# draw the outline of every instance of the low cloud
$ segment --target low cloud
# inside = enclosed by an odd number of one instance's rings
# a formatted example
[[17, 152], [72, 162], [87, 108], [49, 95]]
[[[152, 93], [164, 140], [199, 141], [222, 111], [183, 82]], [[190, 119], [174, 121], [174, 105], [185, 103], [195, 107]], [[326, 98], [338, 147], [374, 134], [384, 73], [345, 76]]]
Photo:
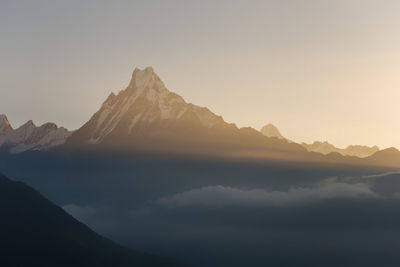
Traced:
[[363, 178], [376, 178], [389, 176], [394, 175], [400, 175], [400, 172], [399, 171], [396, 171], [392, 172], [388, 172], [377, 174], [367, 175], [361, 177]]
[[347, 183], [338, 181], [335, 177], [324, 181], [313, 187], [293, 187], [286, 191], [269, 191], [262, 189], [242, 189], [218, 185], [219, 186], [209, 186], [191, 190], [171, 196], [172, 197], [163, 198], [158, 201], [159, 204], [171, 207], [204, 206], [220, 207], [233, 205], [248, 206], [286, 205], [307, 203], [313, 201], [340, 198], [379, 198], [378, 194], [371, 190], [371, 184], [359, 182], [357, 183]]

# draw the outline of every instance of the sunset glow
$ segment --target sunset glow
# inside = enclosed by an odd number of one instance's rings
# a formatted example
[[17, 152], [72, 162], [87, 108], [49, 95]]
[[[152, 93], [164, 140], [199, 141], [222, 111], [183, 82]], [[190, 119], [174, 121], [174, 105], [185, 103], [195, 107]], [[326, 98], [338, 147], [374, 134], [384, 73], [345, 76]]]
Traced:
[[[384, 6], [378, 1], [252, 1], [251, 6], [239, 1], [203, 1], [199, 3], [183, 3], [179, 1], [153, 1], [123, 5], [109, 2], [84, 3], [78, 2], [21, 1], [17, 3], [10, 1], [1, 4], [0, 15], [2, 40], [0, 47], [2, 51], [0, 69], [0, 105], [14, 125], [18, 126], [32, 118], [37, 124], [53, 121], [70, 129], [79, 128], [101, 104], [110, 91], [117, 93], [128, 85], [131, 72], [136, 67], [153, 66], [168, 88], [184, 97], [187, 101], [206, 106], [229, 122], [258, 129], [270, 122], [277, 126], [285, 136], [298, 142], [328, 141], [342, 147], [352, 144], [377, 145], [382, 148], [393, 146], [400, 147], [398, 122], [400, 91], [400, 38], [398, 34], [400, 23], [398, 12], [400, 5], [397, 1], [386, 1]], [[50, 113], [45, 110], [54, 107], [58, 109]], [[56, 13], [58, 18], [48, 24]]]

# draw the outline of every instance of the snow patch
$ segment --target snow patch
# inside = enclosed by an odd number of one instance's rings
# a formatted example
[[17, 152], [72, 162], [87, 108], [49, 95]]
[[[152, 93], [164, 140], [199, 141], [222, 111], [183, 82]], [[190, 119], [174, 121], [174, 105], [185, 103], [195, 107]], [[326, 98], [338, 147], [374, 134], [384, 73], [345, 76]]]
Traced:
[[132, 132], [133, 127], [135, 126], [140, 119], [142, 115], [143, 114], [139, 114], [137, 115], [133, 118], [129, 127], [129, 134], [133, 133]]
[[6, 148], [10, 153], [16, 154], [30, 150], [47, 150], [53, 147], [58, 146], [64, 144], [66, 140], [71, 134], [68, 130], [62, 127], [58, 128], [55, 124], [49, 123], [44, 124], [40, 127], [36, 127], [32, 121], [29, 121], [17, 129], [8, 132], [6, 135], [0, 136], [0, 148]]
[[[189, 108], [198, 116], [203, 126], [210, 128], [222, 121], [222, 118], [214, 114], [206, 108], [199, 107], [186, 103], [182, 97], [168, 90], [152, 68], [147, 68], [143, 70], [135, 69], [133, 73], [131, 82], [127, 88], [116, 95], [111, 95], [92, 119], [95, 120], [91, 125], [96, 125], [93, 130], [88, 139], [89, 143], [100, 143], [122, 123], [128, 122], [127, 125], [122, 125], [127, 132], [126, 134], [130, 134], [133, 130], [139, 121], [145, 121], [151, 123], [158, 119], [165, 120], [179, 120]], [[140, 103], [137, 101], [140, 96]]]

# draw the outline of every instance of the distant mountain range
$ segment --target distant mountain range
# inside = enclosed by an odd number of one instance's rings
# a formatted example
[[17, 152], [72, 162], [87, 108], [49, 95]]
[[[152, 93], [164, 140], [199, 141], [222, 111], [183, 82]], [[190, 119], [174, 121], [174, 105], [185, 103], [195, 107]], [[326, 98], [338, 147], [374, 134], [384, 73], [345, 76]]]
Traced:
[[[127, 151], [159, 153], [172, 153], [198, 155], [208, 155], [241, 158], [265, 158], [279, 160], [312, 161], [323, 162], [339, 162], [347, 164], [375, 164], [372, 157], [379, 149], [378, 147], [350, 146], [344, 149], [337, 148], [328, 143], [316, 142], [312, 144], [298, 144], [287, 139], [281, 134], [276, 126], [269, 124], [265, 126], [259, 131], [249, 127], [239, 128], [234, 124], [225, 122], [222, 117], [215, 114], [207, 108], [188, 103], [180, 96], [168, 90], [164, 84], [152, 68], [148, 67], [142, 70], [135, 69], [128, 87], [117, 94], [111, 93], [95, 114], [78, 130], [71, 132], [62, 127], [58, 128], [55, 124], [47, 124], [37, 127], [30, 121], [17, 129], [13, 130], [5, 115], [0, 117], [0, 149], [6, 150], [12, 153], [18, 153], [35, 150], [43, 151], [57, 146], [61, 149], [107, 149], [121, 151]], [[389, 158], [389, 165], [400, 166], [400, 160]], [[386, 165], [383, 160], [379, 160], [380, 164]], [[383, 150], [381, 154], [387, 153]]]
[[1, 216], [0, 225], [0, 248], [1, 252], [0, 261], [0, 266], [14, 267], [19, 266], [39, 266], [43, 267], [58, 266], [87, 266], [112, 267], [116, 266], [149, 267], [177, 267], [182, 265], [169, 259], [148, 254], [136, 252], [118, 245], [94, 232], [86, 226], [78, 221], [30, 187], [20, 182], [11, 181], [0, 173], [0, 212]]
[[308, 144], [304, 143], [300, 144], [303, 146], [309, 151], [321, 153], [325, 155], [335, 152], [340, 154], [344, 156], [354, 156], [362, 158], [368, 157], [379, 151], [379, 148], [376, 146], [368, 147], [370, 146], [352, 145], [351, 145], [343, 149], [335, 147], [335, 146], [327, 142], [321, 142], [317, 141], [312, 144]]
[[0, 115], [0, 149], [5, 149], [15, 154], [31, 150], [46, 150], [64, 144], [66, 139], [73, 133], [62, 127], [58, 127], [55, 123], [46, 123], [38, 127], [31, 121], [26, 122], [25, 124], [14, 130], [5, 115]]
[[90, 120], [68, 138], [64, 148], [104, 148], [116, 150], [140, 151], [158, 153], [177, 153], [181, 154], [229, 156], [240, 157], [247, 154], [251, 151], [262, 149], [266, 151], [307, 151], [298, 144], [290, 144], [286, 141], [266, 138], [257, 130], [250, 128], [243, 128], [239, 129], [236, 125], [225, 122], [222, 117], [214, 114], [207, 108], [188, 103], [180, 96], [168, 90], [152, 68], [147, 68], [143, 70], [135, 69], [128, 87], [116, 95], [112, 93]]
[[[353, 156], [361, 158], [369, 157], [380, 150], [379, 147], [375, 146], [370, 147], [368, 146], [355, 145], [351, 145], [343, 149], [335, 147], [335, 146], [325, 141], [325, 142], [316, 141], [312, 144], [300, 143], [305, 148], [310, 152], [317, 152], [322, 154], [327, 155], [331, 153], [338, 153], [344, 156]], [[290, 141], [281, 134], [277, 127], [272, 124], [267, 124], [260, 130], [263, 135], [267, 137], [272, 137], [280, 139], [284, 139]]]
[[277, 127], [272, 124], [268, 124], [263, 127], [262, 126], [261, 133], [265, 136], [270, 138], [272, 137], [280, 139], [286, 139], [280, 132]]

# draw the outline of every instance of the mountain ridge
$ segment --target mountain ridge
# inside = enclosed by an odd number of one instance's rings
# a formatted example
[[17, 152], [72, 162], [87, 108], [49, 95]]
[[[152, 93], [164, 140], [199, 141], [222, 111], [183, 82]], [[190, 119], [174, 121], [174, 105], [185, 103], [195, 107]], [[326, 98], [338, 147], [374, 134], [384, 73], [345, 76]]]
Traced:
[[[68, 138], [64, 147], [69, 149], [86, 147], [90, 149], [99, 148], [114, 150], [156, 153], [174, 153], [188, 155], [203, 155], [242, 158], [263, 158], [283, 160], [327, 162], [340, 162], [348, 164], [365, 164], [370, 161], [363, 161], [358, 157], [354, 157], [359, 146], [352, 147], [352, 154], [329, 155], [333, 150], [324, 155], [317, 151], [309, 151], [305, 146], [286, 139], [274, 125], [266, 125], [260, 132], [250, 127], [239, 128], [234, 124], [225, 122], [222, 117], [213, 113], [207, 108], [200, 107], [187, 102], [180, 96], [168, 90], [151, 66], [142, 70], [137, 68], [133, 72], [131, 80], [126, 88], [117, 94], [111, 93], [98, 110], [82, 127], [77, 130]], [[395, 166], [400, 166], [400, 162]]]
[[[323, 142], [319, 141], [314, 141], [312, 144], [302, 143], [300, 145], [307, 149], [308, 152], [316, 152], [321, 154], [326, 155], [333, 153], [337, 153], [343, 156], [353, 156], [361, 158], [365, 158], [371, 156], [380, 150], [378, 146], [372, 146], [354, 145], [350, 145], [345, 148], [339, 148], [331, 144], [326, 141]], [[284, 139], [289, 142], [293, 142], [283, 136], [275, 125], [269, 123], [261, 128], [260, 132], [267, 137], [272, 137], [280, 139]]]
[[[305, 144], [299, 144], [285, 138], [274, 125], [268, 124], [259, 131], [249, 127], [238, 128], [235, 124], [226, 122], [222, 117], [214, 113], [207, 108], [188, 103], [179, 95], [167, 89], [164, 83], [151, 67], [143, 69], [135, 68], [128, 86], [116, 94], [112, 92], [88, 121], [80, 128], [73, 132], [64, 131], [60, 138], [53, 142], [31, 143], [27, 145], [24, 138], [25, 134], [14, 134], [20, 132], [28, 132], [20, 129], [40, 128], [44, 126], [36, 127], [31, 121], [15, 130], [9, 131], [6, 135], [0, 136], [0, 148], [6, 148], [13, 153], [18, 153], [35, 150], [46, 150], [54, 148], [61, 150], [90, 150], [121, 151], [139, 153], [157, 153], [181, 155], [202, 156], [211, 156], [235, 158], [265, 159], [337, 163], [346, 164], [375, 164], [369, 159], [378, 147], [367, 148], [360, 146], [349, 146], [345, 152], [329, 144], [329, 150], [312, 149]], [[20, 139], [7, 137], [12, 140], [18, 139], [20, 143], [11, 141], [5, 142], [5, 136], [17, 135]], [[380, 158], [379, 164], [386, 164]], [[369, 149], [375, 150], [371, 152], [365, 151]], [[394, 160], [389, 160], [392, 165]], [[400, 166], [400, 162], [395, 165]]]
[[31, 150], [46, 150], [62, 145], [71, 134], [72, 132], [63, 127], [59, 127], [54, 123], [45, 123], [40, 126], [37, 126], [30, 120], [16, 129], [13, 129], [7, 118], [4, 114], [0, 116], [0, 128], [3, 124], [3, 134], [0, 134], [0, 149], [8, 151], [13, 154], [16, 154]]
[[375, 153], [381, 150], [376, 146], [368, 147], [370, 146], [354, 145], [350, 145], [345, 148], [339, 148], [331, 144], [326, 141], [325, 142], [315, 141], [315, 142], [311, 144], [301, 143], [302, 146], [306, 148], [309, 152], [317, 152], [326, 155], [335, 152], [340, 154], [344, 156], [354, 156], [362, 158], [365, 158], [371, 156]]
[[164, 84], [151, 67], [148, 67], [143, 70], [137, 68], [133, 71], [132, 78], [127, 88], [121, 91], [116, 95], [112, 92], [96, 113], [92, 116], [88, 122], [74, 133], [68, 141], [80, 139], [85, 139], [79, 141], [86, 143], [98, 144], [104, 142], [108, 137], [116, 132], [120, 135], [129, 136], [140, 127], [147, 128], [155, 122], [161, 122], [159, 125], [164, 127], [177, 121], [187, 121], [192, 120], [204, 127], [209, 128], [224, 122], [221, 116], [217, 116], [207, 108], [197, 106], [187, 102], [180, 96], [168, 90]]

